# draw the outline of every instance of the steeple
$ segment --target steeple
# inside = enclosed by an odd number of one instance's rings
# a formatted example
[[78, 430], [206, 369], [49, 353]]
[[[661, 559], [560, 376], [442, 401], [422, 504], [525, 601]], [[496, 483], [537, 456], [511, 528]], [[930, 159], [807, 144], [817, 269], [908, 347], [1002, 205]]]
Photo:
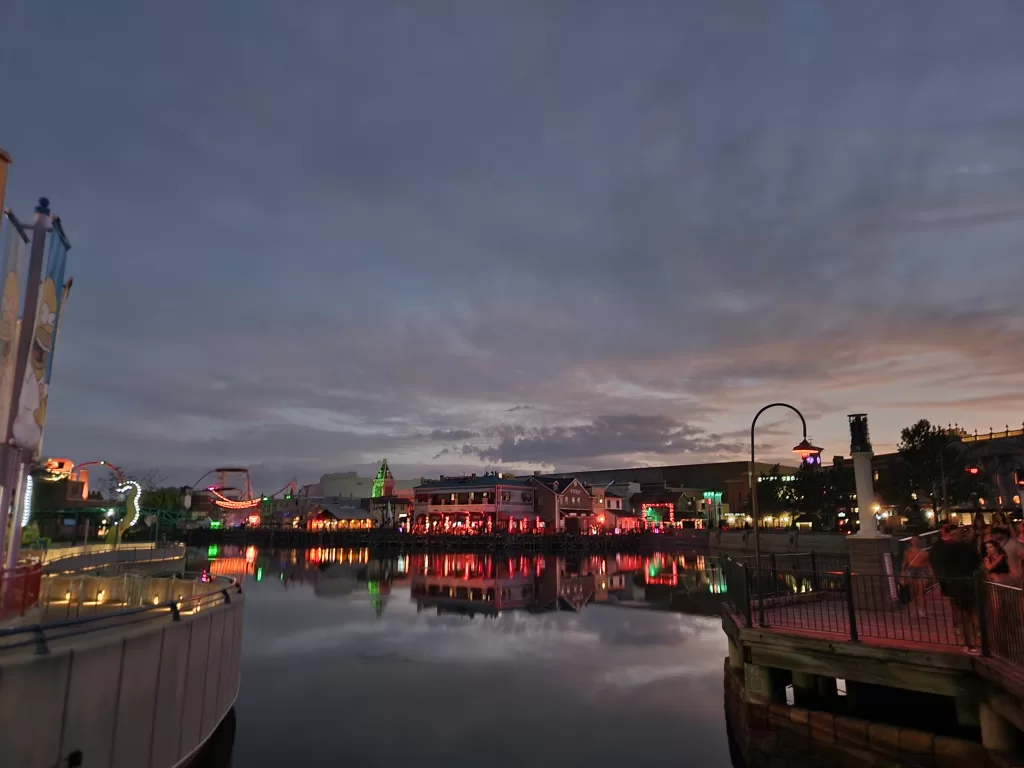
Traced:
[[386, 458], [383, 458], [374, 481], [371, 493], [372, 498], [376, 498], [384, 496], [392, 496], [394, 491], [395, 483], [394, 479], [388, 465]]

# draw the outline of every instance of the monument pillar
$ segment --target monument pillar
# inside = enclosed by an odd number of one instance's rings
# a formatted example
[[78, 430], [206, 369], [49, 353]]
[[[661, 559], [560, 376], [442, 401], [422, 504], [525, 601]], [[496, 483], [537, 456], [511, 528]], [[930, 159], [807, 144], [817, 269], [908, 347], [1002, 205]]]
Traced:
[[851, 571], [854, 575], [854, 598], [858, 605], [881, 608], [886, 603], [898, 600], [896, 577], [891, 556], [891, 538], [879, 531], [874, 509], [875, 501], [871, 461], [873, 456], [873, 451], [870, 441], [866, 414], [853, 414], [848, 416], [851, 439], [851, 454], [853, 459], [856, 487], [859, 528], [858, 534], [847, 537]]

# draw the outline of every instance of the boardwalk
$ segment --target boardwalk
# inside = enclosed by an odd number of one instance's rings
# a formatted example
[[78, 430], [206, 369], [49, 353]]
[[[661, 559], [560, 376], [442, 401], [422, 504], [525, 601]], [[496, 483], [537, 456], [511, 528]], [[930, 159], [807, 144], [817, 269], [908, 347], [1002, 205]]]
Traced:
[[752, 627], [797, 633], [815, 637], [834, 636], [838, 639], [849, 639], [853, 636], [865, 642], [904, 646], [908, 643], [942, 646], [943, 651], [956, 650], [950, 646], [964, 646], [962, 626], [958, 628], [953, 607], [937, 588], [930, 591], [921, 605], [912, 607], [895, 603], [888, 609], [853, 608], [853, 623], [846, 595], [839, 593], [820, 593], [809, 599], [766, 606], [764, 613], [764, 625], [759, 625], [756, 607], [752, 612]]

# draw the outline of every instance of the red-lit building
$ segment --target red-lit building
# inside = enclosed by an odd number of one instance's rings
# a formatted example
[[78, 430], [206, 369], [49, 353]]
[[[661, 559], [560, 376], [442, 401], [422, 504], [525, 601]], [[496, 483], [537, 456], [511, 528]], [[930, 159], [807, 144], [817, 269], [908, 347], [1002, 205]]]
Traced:
[[536, 513], [548, 531], [576, 533], [589, 533], [596, 532], [601, 524], [595, 511], [592, 496], [585, 486], [577, 480], [561, 477], [532, 476], [528, 480], [536, 490]]
[[413, 531], [425, 532], [452, 533], [500, 530], [523, 532], [539, 530], [538, 521], [535, 511], [535, 488], [525, 480], [502, 477], [495, 472], [482, 475], [442, 476], [437, 480], [424, 481], [414, 489], [413, 520]]
[[536, 571], [540, 566], [523, 556], [513, 558], [488, 555], [447, 553], [435, 555], [414, 555], [409, 557], [410, 593], [418, 609], [434, 608], [440, 613], [496, 615], [502, 611], [533, 607], [535, 600], [535, 585]]

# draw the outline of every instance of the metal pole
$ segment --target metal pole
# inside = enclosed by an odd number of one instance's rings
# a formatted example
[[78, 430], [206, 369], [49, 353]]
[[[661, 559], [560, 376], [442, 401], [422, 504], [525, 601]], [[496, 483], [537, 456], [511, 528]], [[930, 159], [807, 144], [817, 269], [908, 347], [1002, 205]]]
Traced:
[[[0, 477], [3, 481], [3, 485], [0, 491], [0, 554], [4, 551], [5, 538], [8, 526], [8, 515], [11, 497], [11, 485], [7, 480], [11, 472], [10, 468], [5, 466]], [[10, 155], [0, 147], [0, 216], [3, 213], [8, 172], [8, 168], [12, 161]], [[13, 456], [13, 449], [7, 451]]]
[[942, 496], [943, 510], [945, 518], [948, 522], [949, 516], [948, 506], [947, 483], [944, 468], [944, 453], [945, 447], [940, 453], [940, 474], [942, 486]]
[[5, 431], [5, 443], [10, 441], [12, 427], [18, 411], [24, 377], [34, 336], [45, 251], [46, 236], [51, 226], [49, 203], [48, 198], [40, 198], [35, 213], [24, 304], [16, 358], [12, 391], [12, 405]]
[[0, 147], [0, 213], [4, 211], [5, 192], [9, 166], [12, 162], [10, 155]]
[[12, 494], [15, 480], [16, 469], [20, 458], [20, 452], [14, 446], [0, 445], [0, 570], [3, 570], [4, 554], [9, 543], [5, 538], [10, 527], [12, 539], [17, 525], [16, 515], [11, 515]]
[[12, 569], [16, 566], [20, 551], [22, 523], [19, 507], [19, 501], [23, 498], [24, 492], [23, 485], [26, 481], [25, 464], [19, 464], [16, 473], [16, 478], [13, 484], [11, 522], [11, 535], [8, 543], [7, 560], [7, 568]]

